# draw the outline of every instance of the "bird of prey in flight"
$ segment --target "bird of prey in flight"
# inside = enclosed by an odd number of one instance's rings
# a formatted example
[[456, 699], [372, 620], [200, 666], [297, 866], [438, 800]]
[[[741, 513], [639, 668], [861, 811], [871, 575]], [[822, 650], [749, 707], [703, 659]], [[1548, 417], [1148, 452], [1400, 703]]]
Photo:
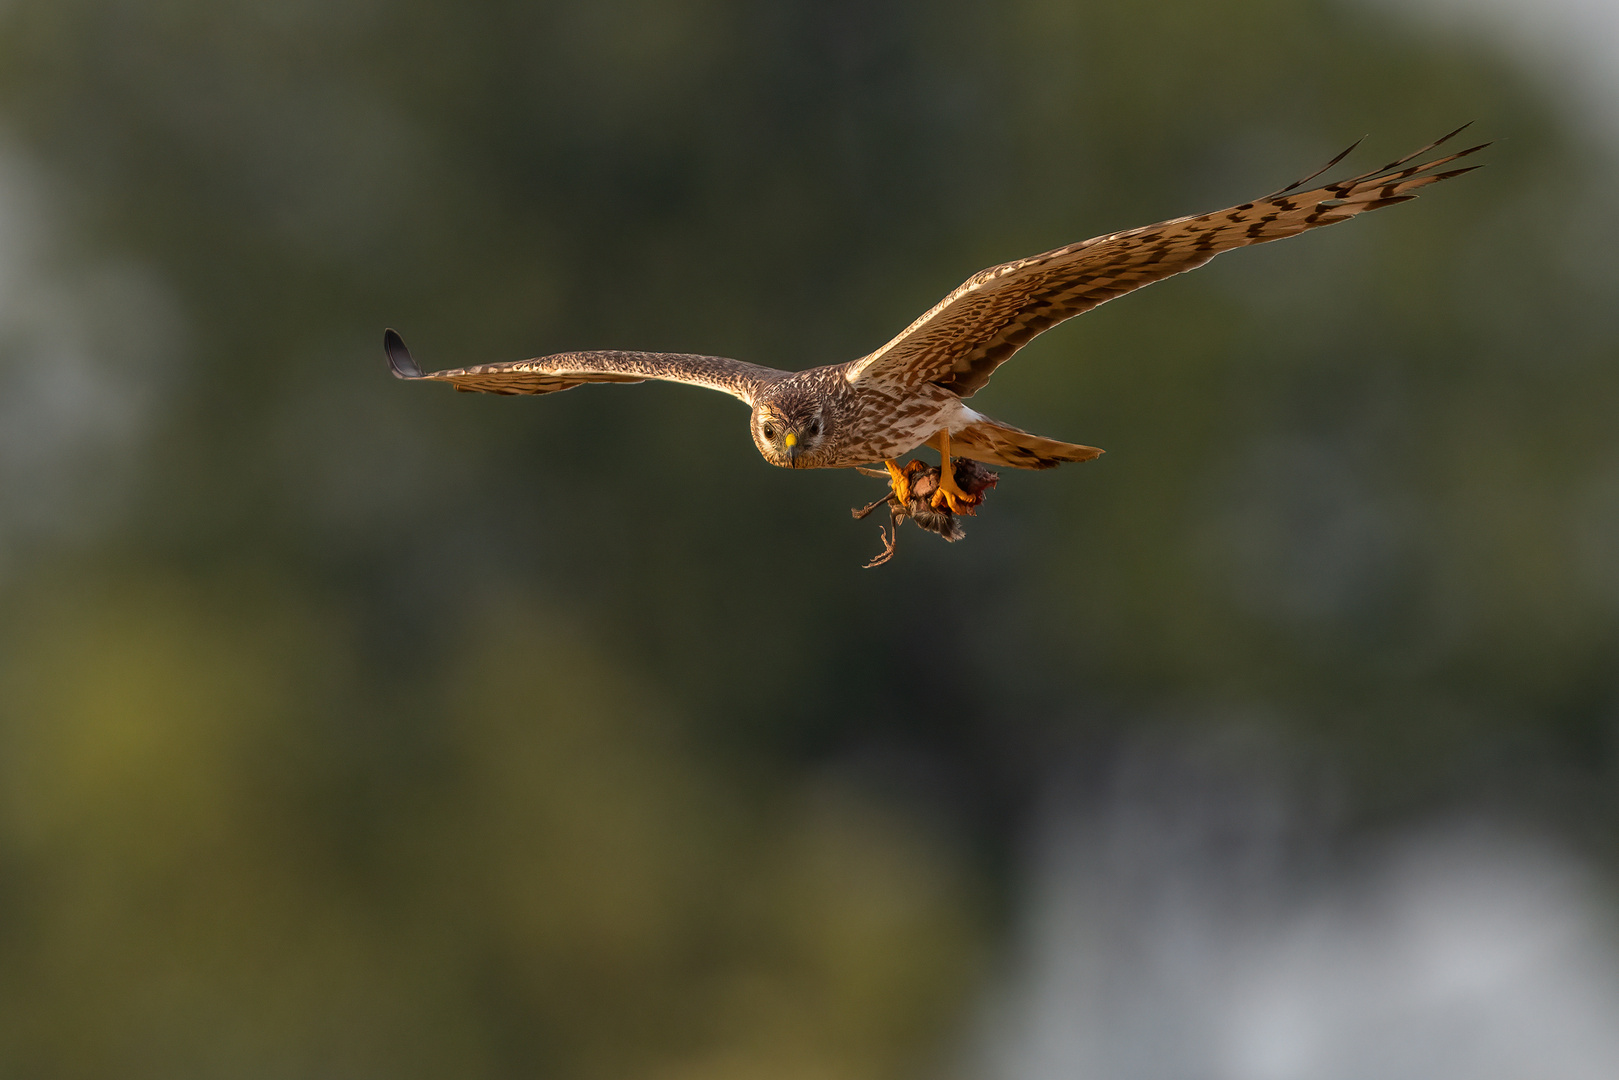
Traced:
[[1305, 188], [1354, 150], [1358, 142], [1319, 170], [1272, 195], [1230, 208], [1097, 237], [978, 272], [881, 348], [854, 361], [790, 372], [721, 357], [625, 351], [570, 352], [524, 360], [423, 373], [393, 329], [385, 331], [385, 351], [396, 377], [448, 382], [458, 390], [505, 394], [545, 394], [591, 383], [631, 383], [654, 379], [698, 385], [730, 394], [751, 407], [751, 437], [770, 464], [797, 469], [885, 465], [899, 505], [910, 500], [909, 478], [894, 459], [925, 444], [937, 449], [943, 460], [931, 506], [968, 513], [979, 498], [960, 489], [951, 465], [952, 456], [1004, 467], [1038, 469], [1098, 457], [1102, 450], [1037, 436], [984, 416], [966, 404], [997, 368], [1037, 334], [1125, 293], [1202, 265], [1225, 250], [1284, 238], [1414, 198], [1416, 190], [1478, 167], [1444, 168], [1489, 144], [1419, 162], [1463, 127], [1412, 154], [1351, 179]]

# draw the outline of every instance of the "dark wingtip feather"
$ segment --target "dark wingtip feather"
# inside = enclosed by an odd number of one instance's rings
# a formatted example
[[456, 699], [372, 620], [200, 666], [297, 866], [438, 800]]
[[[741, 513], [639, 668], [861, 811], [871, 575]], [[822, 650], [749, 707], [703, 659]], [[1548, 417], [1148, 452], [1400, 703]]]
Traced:
[[391, 329], [386, 329], [384, 336], [384, 347], [390, 367], [395, 377], [405, 379], [418, 379], [423, 377], [423, 372], [411, 356], [409, 351], [399, 334]]
[[1471, 126], [1475, 121], [1468, 121], [1459, 127], [1437, 139], [1428, 145], [1389, 164], [1379, 171], [1384, 172], [1392, 170], [1444, 144]]
[[1339, 163], [1361, 145], [1368, 136], [1364, 135], [1353, 143], [1313, 173], [1299, 179], [1266, 197], [1267, 199], [1279, 197], [1300, 188], [1305, 184], [1315, 179]]

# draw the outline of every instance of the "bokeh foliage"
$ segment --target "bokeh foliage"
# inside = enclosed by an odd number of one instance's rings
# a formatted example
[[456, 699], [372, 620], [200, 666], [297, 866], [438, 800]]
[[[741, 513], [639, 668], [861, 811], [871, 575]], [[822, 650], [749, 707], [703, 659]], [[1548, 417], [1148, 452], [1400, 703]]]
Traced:
[[[65, 246], [151, 268], [185, 327], [145, 377], [162, 395], [121, 516], [88, 544], [36, 544], [8, 583], [4, 617], [0, 1068], [30, 1075], [904, 1076], [938, 1062], [993, 940], [1009, 832], [1053, 745], [1098, 745], [1139, 725], [1255, 722], [1343, 769], [1365, 821], [1457, 798], [1507, 798], [1553, 818], [1611, 825], [1619, 536], [1619, 332], [1600, 185], [1611, 176], [1512, 67], [1474, 47], [1426, 39], [1359, 5], [1299, 0], [1127, 4], [597, 0], [594, 4], [12, 0], [0, 24], [0, 116], [52, 178]], [[1369, 167], [1476, 116], [1491, 168], [1355, 225], [1243, 253], [1105, 308], [1034, 343], [974, 404], [1017, 425], [1111, 451], [1085, 468], [1007, 476], [961, 546], [909, 532], [893, 566], [863, 573], [876, 531], [845, 516], [874, 486], [850, 474], [784, 474], [758, 462], [734, 401], [681, 387], [592, 388], [542, 401], [455, 395], [387, 380], [377, 339], [394, 324], [430, 367], [594, 346], [702, 351], [795, 368], [864, 354], [976, 268], [1111, 229], [1236, 202], [1278, 187], [1367, 130]]]

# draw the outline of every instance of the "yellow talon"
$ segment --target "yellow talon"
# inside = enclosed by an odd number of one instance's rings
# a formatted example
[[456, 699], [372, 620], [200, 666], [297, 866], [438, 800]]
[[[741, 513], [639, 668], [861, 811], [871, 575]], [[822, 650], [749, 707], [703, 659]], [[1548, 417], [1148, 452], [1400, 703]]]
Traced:
[[948, 503], [950, 510], [955, 513], [972, 513], [971, 508], [976, 505], [976, 501], [955, 483], [954, 470], [947, 459], [941, 471], [939, 487], [930, 500], [932, 506], [938, 507], [942, 501]]
[[956, 483], [950, 450], [950, 437], [947, 429], [941, 429], [930, 442], [941, 454], [939, 486], [929, 502], [935, 509], [943, 502], [947, 503], [952, 513], [972, 515], [979, 501], [961, 489]]
[[908, 504], [910, 497], [910, 488], [909, 481], [899, 466], [891, 459], [885, 459], [884, 464], [891, 478], [891, 487], [901, 506]]

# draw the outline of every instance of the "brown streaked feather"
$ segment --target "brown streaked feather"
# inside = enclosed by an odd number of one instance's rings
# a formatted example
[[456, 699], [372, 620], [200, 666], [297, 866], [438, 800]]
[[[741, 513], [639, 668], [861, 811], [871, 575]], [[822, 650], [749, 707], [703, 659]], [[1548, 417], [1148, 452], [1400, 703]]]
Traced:
[[1460, 128], [1418, 151], [1370, 173], [1300, 192], [1293, 190], [1311, 181], [1347, 155], [1342, 153], [1323, 169], [1265, 199], [1198, 216], [1184, 217], [1091, 239], [979, 272], [878, 351], [848, 366], [848, 381], [901, 396], [930, 381], [966, 398], [983, 388], [997, 367], [1039, 333], [1124, 293], [1202, 265], [1223, 251], [1287, 237], [1416, 197], [1416, 189], [1468, 172], [1477, 166], [1438, 171], [1441, 167], [1484, 148], [1488, 143], [1412, 166], [1406, 163], [1432, 150], [1464, 129]]
[[1035, 435], [988, 418], [950, 432], [950, 448], [954, 456], [1005, 467], [1024, 469], [1049, 469], [1065, 463], [1092, 460], [1105, 452], [1095, 447], [1067, 443]]
[[637, 383], [651, 379], [696, 385], [725, 392], [751, 405], [758, 388], [786, 376], [785, 372], [728, 358], [683, 354], [612, 351], [565, 353], [519, 361], [476, 366], [423, 373], [396, 332], [387, 329], [383, 343], [395, 377], [448, 382], [458, 390], [510, 395], [555, 393], [589, 383]]

